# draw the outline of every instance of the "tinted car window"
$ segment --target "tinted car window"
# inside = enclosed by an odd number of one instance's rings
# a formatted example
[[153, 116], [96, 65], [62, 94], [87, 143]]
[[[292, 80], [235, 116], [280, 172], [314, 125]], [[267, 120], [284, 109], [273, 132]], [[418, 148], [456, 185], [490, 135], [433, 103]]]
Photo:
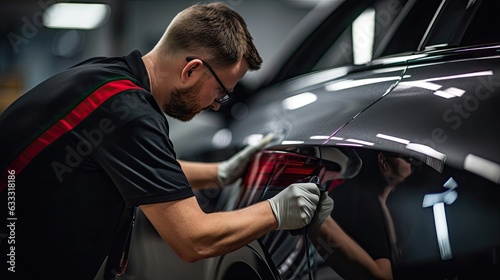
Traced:
[[408, 52], [412, 52], [416, 51], [431, 21], [439, 6], [440, 1], [409, 1], [402, 10], [400, 17], [401, 23], [393, 26], [393, 34], [389, 34], [379, 46], [374, 55], [374, 58]]
[[496, 43], [500, 42], [500, 33], [497, 26], [500, 26], [500, 17], [498, 16], [498, 12], [500, 8], [500, 1], [489, 1], [489, 3], [485, 3], [484, 7], [481, 8], [477, 13], [474, 20], [471, 25], [464, 39], [464, 43], [468, 45], [476, 45], [483, 44]]
[[[424, 45], [426, 49], [441, 46], [476, 45], [496, 42], [500, 42], [500, 33], [496, 28], [500, 23], [500, 18], [492, 14], [500, 8], [500, 3], [496, 1], [471, 1], [467, 0], [451, 1], [415, 1], [382, 0], [377, 1], [358, 16], [357, 21], [364, 20], [357, 28], [356, 21], [349, 25], [342, 35], [332, 44], [312, 70], [317, 70], [351, 64], [362, 64], [374, 58], [418, 51], [425, 34], [429, 36]], [[356, 62], [357, 50], [366, 53], [370, 58]], [[479, 2], [485, 2], [481, 7]]]
[[[312, 70], [316, 70], [350, 64], [362, 64], [367, 62], [374, 58], [406, 52], [416, 51], [439, 5], [439, 1], [418, 1], [412, 0], [408, 1], [402, 0], [382, 0], [376, 2], [361, 13], [358, 17], [330, 47]], [[360, 54], [368, 58], [356, 60]]]
[[443, 4], [434, 24], [433, 25], [428, 39], [426, 44], [426, 48], [429, 48], [437, 46], [458, 46], [464, 30], [476, 13], [481, 1], [471, 1], [467, 0], [451, 1], [446, 1], [442, 1]]
[[434, 26], [426, 43], [426, 48], [430, 48], [434, 46], [468, 46], [500, 42], [500, 32], [498, 32], [498, 27], [500, 23], [500, 19], [496, 13], [500, 7], [500, 2], [488, 0], [480, 1], [479, 0], [473, 1], [462, 0], [460, 1], [447, 1], [440, 13]]

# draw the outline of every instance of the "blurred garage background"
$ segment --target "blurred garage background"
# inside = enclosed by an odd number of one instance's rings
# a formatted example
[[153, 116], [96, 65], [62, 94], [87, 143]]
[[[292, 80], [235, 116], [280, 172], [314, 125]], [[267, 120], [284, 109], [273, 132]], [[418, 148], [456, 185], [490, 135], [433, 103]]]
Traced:
[[[44, 15], [51, 5], [63, 2], [58, 0], [1, 0], [0, 5], [0, 113], [17, 98], [40, 82], [52, 75], [85, 59], [95, 56], [118, 56], [126, 54], [133, 49], [138, 49], [145, 55], [156, 43], [173, 17], [181, 10], [195, 3], [212, 1], [176, 0], [114, 0], [92, 1], [106, 4], [108, 15], [93, 29], [50, 28], [44, 25]], [[264, 60], [262, 72], [274, 55], [279, 52], [291, 31], [321, 0], [223, 0], [244, 17], [256, 44]], [[164, 259], [166, 255], [171, 257], [160, 262], [164, 265], [162, 271], [169, 271], [169, 279], [201, 279], [203, 262], [191, 264], [182, 262], [171, 253], [156, 257]], [[193, 125], [174, 123], [171, 134], [175, 145], [177, 139], [181, 139], [187, 135], [184, 129], [193, 131], [193, 127], [206, 125], [209, 120], [195, 119]], [[244, 79], [250, 84], [253, 78], [257, 84], [258, 74], [250, 71]], [[166, 251], [171, 250], [158, 239], [152, 238], [152, 242], [158, 242], [157, 246], [165, 247]], [[82, 8], [80, 15], [84, 13]]]
[[[43, 15], [51, 5], [63, 1], [55, 0], [1, 0], [0, 6], [0, 112], [21, 94], [46, 78], [84, 59], [94, 56], [103, 56], [124, 55], [134, 48], [139, 50], [144, 54], [154, 46], [173, 17], [181, 10], [198, 2], [211, 2], [188, 0], [114, 0], [92, 1], [108, 4], [109, 14], [99, 26], [93, 29], [78, 30], [74, 29], [48, 28], [43, 23]], [[263, 67], [267, 66], [266, 61], [278, 50], [281, 43], [294, 26], [321, 0], [227, 0], [226, 3], [243, 15], [254, 37], [255, 43], [264, 59]], [[247, 80], [255, 73], [249, 73]]]

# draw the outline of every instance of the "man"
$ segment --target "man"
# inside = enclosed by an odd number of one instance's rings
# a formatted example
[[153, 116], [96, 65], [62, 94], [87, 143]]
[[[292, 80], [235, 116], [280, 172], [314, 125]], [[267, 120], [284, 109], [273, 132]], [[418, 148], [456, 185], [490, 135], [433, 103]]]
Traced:
[[[236, 84], [248, 70], [258, 70], [262, 62], [242, 17], [223, 3], [190, 6], [175, 17], [156, 46], [143, 57], [137, 50], [123, 57], [90, 59], [46, 80], [13, 103], [0, 117], [0, 155], [2, 174], [0, 189], [4, 201], [16, 200], [8, 214], [15, 226], [15, 273], [18, 279], [38, 278], [49, 279], [93, 279], [107, 257], [106, 275], [123, 273], [117, 264], [129, 238], [131, 209], [139, 207], [165, 241], [181, 259], [189, 262], [224, 254], [241, 247], [273, 230], [318, 227], [332, 208], [326, 195], [320, 198], [315, 184], [294, 184], [273, 198], [237, 211], [206, 214], [200, 209], [192, 189], [216, 185], [221, 187], [236, 180], [242, 173], [251, 156], [271, 139], [266, 139], [256, 147], [251, 147], [222, 163], [194, 163], [178, 161], [169, 137], [169, 126], [163, 113], [186, 122], [205, 109], [218, 110]], [[322, 211], [314, 215], [318, 204]]]

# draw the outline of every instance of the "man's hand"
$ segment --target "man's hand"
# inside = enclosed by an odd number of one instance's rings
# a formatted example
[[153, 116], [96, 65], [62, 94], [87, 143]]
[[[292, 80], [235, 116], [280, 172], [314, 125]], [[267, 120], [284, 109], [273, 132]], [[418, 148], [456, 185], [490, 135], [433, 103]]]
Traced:
[[320, 201], [317, 207], [316, 212], [311, 222], [306, 228], [306, 232], [308, 233], [316, 231], [330, 214], [333, 209], [334, 205], [333, 199], [332, 198], [328, 196], [328, 192], [324, 192], [321, 197]]
[[275, 196], [269, 199], [268, 200], [278, 223], [278, 230], [289, 230], [301, 228], [310, 223], [315, 213], [319, 199], [320, 192], [316, 184], [312, 183], [296, 183], [289, 186]]
[[253, 145], [248, 146], [239, 152], [229, 159], [220, 163], [218, 166], [217, 175], [217, 179], [220, 186], [224, 186], [232, 183], [242, 176], [248, 165], [253, 156], [273, 139], [274, 135], [273, 133], [269, 133], [264, 137], [257, 143]]

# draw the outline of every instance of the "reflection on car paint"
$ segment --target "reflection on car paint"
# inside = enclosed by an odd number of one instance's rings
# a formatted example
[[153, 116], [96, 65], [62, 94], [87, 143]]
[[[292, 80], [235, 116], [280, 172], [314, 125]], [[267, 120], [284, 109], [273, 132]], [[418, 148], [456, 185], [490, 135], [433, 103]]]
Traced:
[[[261, 151], [252, 165], [244, 184], [246, 191], [242, 193], [239, 207], [265, 200], [293, 182], [316, 173], [320, 178], [321, 185], [327, 188], [335, 203], [332, 217], [370, 256], [390, 258], [395, 279], [418, 279], [427, 275], [423, 270], [415, 271], [416, 267], [432, 267], [445, 262], [449, 268], [436, 275], [437, 280], [452, 272], [462, 276], [474, 272], [474, 255], [487, 254], [489, 250], [496, 251], [492, 244], [500, 244], [500, 226], [496, 224], [486, 224], [472, 218], [478, 216], [495, 216], [500, 214], [500, 207], [496, 203], [500, 188], [476, 177], [450, 168], [443, 168], [441, 172], [408, 154], [401, 154], [364, 148], [330, 147], [317, 148], [304, 146], [288, 151]], [[285, 231], [277, 231], [265, 235], [259, 241], [270, 256], [282, 279], [305, 279], [310, 268], [315, 269], [325, 265], [321, 257], [314, 254], [315, 246], [306, 244], [301, 236], [293, 236]], [[475, 243], [467, 241], [478, 233], [490, 232]], [[478, 199], [486, 204], [475, 207], [474, 201]], [[458, 186], [462, 185], [462, 198], [458, 199]], [[337, 252], [334, 248], [327, 253], [334, 256]], [[328, 164], [328, 168], [322, 169], [321, 164]], [[445, 207], [451, 212], [446, 216]], [[464, 229], [464, 223], [471, 226]], [[463, 215], [473, 212], [472, 216]], [[479, 184], [473, 188], [474, 183]]]
[[328, 91], [334, 91], [341, 90], [373, 84], [378, 83], [390, 81], [399, 81], [401, 78], [401, 76], [387, 76], [389, 77], [371, 78], [355, 80], [342, 80], [335, 82], [326, 84], [324, 88]]
[[303, 107], [312, 103], [316, 101], [318, 97], [314, 94], [310, 92], [305, 92], [287, 98], [282, 101], [282, 106], [287, 110], [294, 110]]
[[500, 164], [491, 161], [473, 154], [468, 154], [464, 161], [464, 169], [479, 175], [490, 180], [495, 183], [500, 184]]
[[423, 200], [422, 207], [424, 208], [433, 206], [433, 209], [437, 238], [442, 261], [443, 260], [447, 260], [452, 258], [452, 253], [451, 246], [449, 238], [448, 229], [445, 210], [445, 204], [450, 205], [457, 199], [458, 195], [455, 189], [459, 186], [454, 179], [451, 178], [442, 186], [448, 189], [448, 190], [442, 193], [430, 194], [425, 195]]

